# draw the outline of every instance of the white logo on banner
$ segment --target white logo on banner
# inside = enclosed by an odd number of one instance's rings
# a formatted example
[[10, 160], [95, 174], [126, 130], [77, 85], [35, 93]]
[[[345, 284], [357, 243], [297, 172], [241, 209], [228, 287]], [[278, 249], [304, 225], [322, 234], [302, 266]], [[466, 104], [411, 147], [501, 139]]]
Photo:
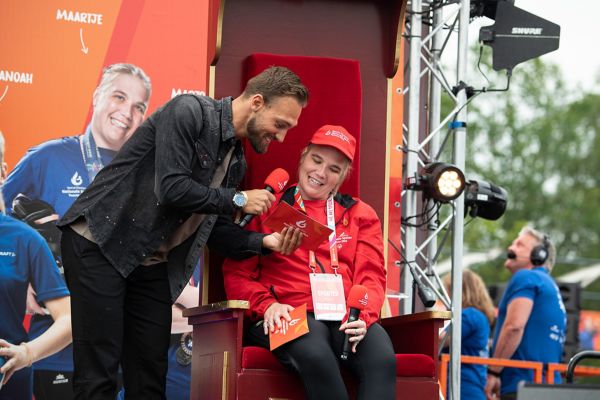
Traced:
[[77, 171], [74, 174], [71, 179], [71, 183], [75, 186], [79, 186], [82, 185], [83, 181], [82, 177], [79, 175]]

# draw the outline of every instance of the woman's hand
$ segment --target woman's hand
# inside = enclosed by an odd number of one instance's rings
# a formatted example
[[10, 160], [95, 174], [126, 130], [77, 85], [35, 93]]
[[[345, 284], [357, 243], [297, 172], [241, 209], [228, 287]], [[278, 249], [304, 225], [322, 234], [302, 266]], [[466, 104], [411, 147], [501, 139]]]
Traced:
[[6, 373], [3, 384], [7, 382], [15, 372], [25, 367], [30, 367], [33, 361], [33, 356], [27, 344], [15, 345], [8, 342], [6, 340], [0, 339], [0, 356], [5, 357], [7, 360], [5, 364], [0, 369], [0, 373]]
[[276, 328], [281, 329], [287, 330], [288, 324], [291, 320], [289, 313], [291, 311], [295, 308], [292, 306], [275, 302], [268, 307], [263, 317], [263, 326], [265, 335], [269, 335], [269, 331], [274, 332]]
[[270, 250], [279, 252], [283, 255], [288, 255], [294, 252], [301, 244], [303, 236], [299, 228], [293, 228], [285, 227], [281, 233], [274, 233], [263, 238], [263, 247], [270, 249]]
[[366, 324], [363, 320], [359, 319], [358, 320], [351, 322], [346, 321], [340, 326], [339, 330], [344, 332], [345, 334], [349, 335], [349, 340], [352, 344], [352, 352], [356, 354], [356, 348], [359, 342], [366, 336], [367, 330]]

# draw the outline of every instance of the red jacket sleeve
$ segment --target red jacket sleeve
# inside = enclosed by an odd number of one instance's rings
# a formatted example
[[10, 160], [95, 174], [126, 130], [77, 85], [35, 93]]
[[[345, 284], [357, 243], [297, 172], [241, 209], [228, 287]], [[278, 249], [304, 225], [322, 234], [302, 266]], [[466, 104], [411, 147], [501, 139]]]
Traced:
[[[258, 281], [260, 270], [260, 255], [242, 260], [225, 259], [223, 266], [224, 284], [227, 298], [230, 300], [247, 300], [250, 306], [249, 313], [249, 317], [253, 319], [261, 318], [266, 310], [272, 303], [276, 302], [275, 298], [265, 286]], [[267, 215], [260, 216], [255, 216], [246, 229], [258, 232], [263, 232], [262, 222]]]
[[361, 317], [366, 323], [368, 327], [379, 319], [381, 309], [385, 300], [386, 278], [386, 272], [384, 264], [382, 230], [380, 221], [374, 210], [370, 206], [360, 200], [352, 211], [359, 226], [356, 251], [354, 261], [354, 271], [353, 284], [359, 284], [368, 288], [368, 304], [361, 313]]

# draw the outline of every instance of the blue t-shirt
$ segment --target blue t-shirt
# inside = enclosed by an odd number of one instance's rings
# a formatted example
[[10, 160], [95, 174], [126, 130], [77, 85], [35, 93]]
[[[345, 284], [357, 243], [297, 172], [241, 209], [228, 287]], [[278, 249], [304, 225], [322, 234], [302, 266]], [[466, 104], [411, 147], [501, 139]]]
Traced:
[[[37, 294], [39, 302], [69, 296], [69, 292], [61, 276], [53, 256], [44, 239], [39, 233], [26, 224], [11, 217], [0, 214], [0, 337], [12, 343], [17, 344], [30, 340], [23, 326], [23, 318], [25, 317], [27, 289], [30, 282]], [[12, 388], [8, 386], [2, 388], [2, 395], [7, 395], [7, 390], [20, 390], [7, 398], [27, 398], [30, 388], [23, 384], [21, 388]]]
[[[83, 160], [80, 140], [80, 136], [71, 136], [45, 142], [30, 149], [14, 168], [7, 178], [2, 189], [7, 208], [7, 212], [12, 209], [12, 201], [20, 192], [32, 199], [42, 200], [50, 204], [59, 216], [63, 215], [90, 183], [89, 175]], [[60, 352], [34, 363], [34, 369], [43, 370], [73, 371], [72, 345], [69, 345]], [[36, 315], [32, 320], [29, 333], [31, 338], [36, 338], [46, 331], [52, 323], [52, 318]], [[98, 148], [104, 166], [110, 163], [116, 152], [111, 150]], [[39, 304], [43, 301], [38, 295], [37, 300]]]
[[[533, 307], [525, 327], [522, 339], [511, 359], [520, 360], [537, 361], [547, 363], [560, 363], [565, 339], [566, 319], [566, 311], [558, 288], [545, 267], [537, 267], [530, 270], [519, 270], [514, 274], [509, 283], [499, 305], [499, 313], [494, 338], [493, 348], [495, 349], [500, 330], [504, 323], [508, 306], [513, 299], [523, 297], [533, 300]], [[501, 378], [501, 394], [516, 392], [519, 381], [533, 382], [533, 373], [532, 369], [508, 368], [503, 368]], [[560, 376], [558, 371], [555, 375], [555, 382], [560, 383]]]
[[[489, 354], [488, 342], [490, 334], [490, 325], [486, 316], [479, 310], [473, 307], [469, 307], [462, 310], [462, 327], [461, 354], [464, 355], [488, 358]], [[463, 363], [461, 366], [461, 399], [485, 400], [486, 398], [484, 390], [487, 376], [487, 369], [485, 365], [480, 365]]]
[[[11, 172], [3, 186], [3, 193], [7, 208], [7, 212], [12, 209], [12, 201], [20, 193], [27, 195], [31, 199], [43, 200], [53, 206], [56, 212], [60, 216], [64, 215], [76, 199], [87, 187], [90, 183], [89, 175], [83, 160], [79, 136], [71, 136], [45, 142], [30, 149]], [[110, 150], [98, 148], [104, 166], [110, 163], [116, 152]]]

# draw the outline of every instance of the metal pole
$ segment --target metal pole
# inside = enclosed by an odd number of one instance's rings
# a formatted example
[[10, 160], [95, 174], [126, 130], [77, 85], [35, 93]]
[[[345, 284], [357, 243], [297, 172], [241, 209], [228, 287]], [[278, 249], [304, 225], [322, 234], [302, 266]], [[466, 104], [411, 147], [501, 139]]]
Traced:
[[[406, 177], [414, 177], [418, 171], [418, 155], [414, 149], [418, 146], [419, 138], [420, 88], [421, 44], [422, 18], [420, 13], [422, 8], [421, 0], [411, 0], [410, 37], [409, 106], [408, 113], [409, 117], [408, 126], [406, 161]], [[404, 244], [405, 263], [415, 262], [416, 254], [416, 227], [405, 226]], [[405, 216], [416, 215], [416, 208], [417, 192], [413, 190], [407, 190], [404, 195], [405, 207], [403, 211]], [[414, 296], [411, 291], [413, 277], [407, 270], [408, 266], [404, 264], [403, 278], [401, 282], [401, 292]], [[411, 301], [402, 301], [400, 314], [411, 314]]]
[[[461, 366], [460, 362], [461, 352], [462, 273], [464, 210], [464, 193], [455, 200], [455, 216], [453, 228], [452, 255], [452, 311], [453, 315], [452, 324], [451, 360], [450, 364], [451, 378], [451, 399], [455, 400], [460, 399], [460, 374]], [[460, 108], [454, 126], [454, 144], [453, 155], [454, 163], [460, 170], [465, 171], [467, 112], [466, 104], [467, 100], [466, 89], [462, 88], [457, 95], [457, 104]], [[468, 52], [468, 30], [470, 7], [470, 0], [461, 0], [460, 5], [457, 68], [457, 84], [466, 79]]]
[[[431, 72], [429, 82], [430, 91], [429, 118], [429, 130], [431, 131], [439, 126], [441, 117], [441, 83]], [[444, 36], [442, 30], [438, 30], [433, 36], [431, 48], [431, 53], [433, 57], [432, 63], [432, 69], [438, 69], [440, 61], [441, 51], [444, 41]], [[434, 266], [432, 260], [434, 260], [437, 252], [437, 241], [433, 238], [428, 247], [428, 251], [427, 276], [434, 276]], [[430, 161], [435, 161], [440, 148], [440, 139], [438, 134], [431, 139], [429, 147]], [[438, 211], [433, 209], [429, 212], [428, 219], [430, 221], [428, 225], [428, 237], [437, 236], [436, 231], [438, 227], [437, 220], [434, 215]], [[433, 23], [432, 30], [436, 28], [438, 25], [443, 23], [443, 8], [439, 7], [433, 13]]]

